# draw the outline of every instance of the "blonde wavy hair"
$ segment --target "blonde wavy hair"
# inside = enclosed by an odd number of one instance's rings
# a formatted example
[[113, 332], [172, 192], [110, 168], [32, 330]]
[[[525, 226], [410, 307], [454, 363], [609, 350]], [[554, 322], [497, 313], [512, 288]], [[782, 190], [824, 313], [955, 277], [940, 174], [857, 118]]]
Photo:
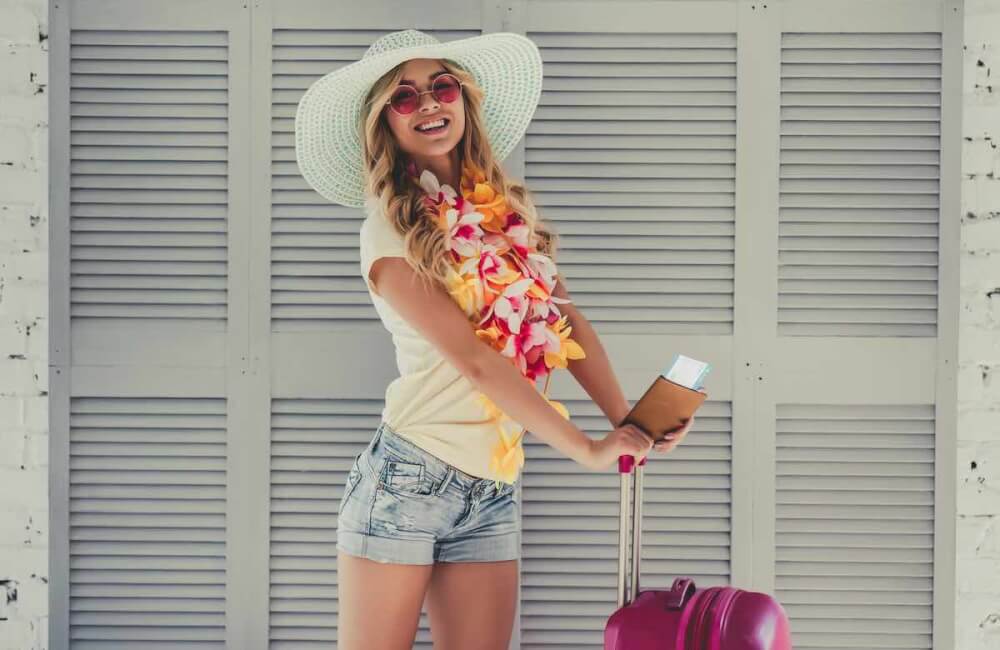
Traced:
[[[425, 191], [411, 180], [405, 168], [407, 157], [398, 147], [383, 111], [385, 104], [403, 76], [403, 61], [376, 81], [365, 98], [362, 126], [367, 195], [375, 198], [382, 214], [404, 239], [407, 260], [421, 281], [447, 289], [446, 275], [449, 265], [446, 253], [445, 232], [437, 225], [434, 212], [422, 200]], [[510, 208], [521, 216], [530, 229], [537, 251], [554, 259], [556, 254], [558, 235], [539, 216], [531, 196], [525, 186], [508, 177], [495, 159], [486, 134], [482, 106], [484, 92], [469, 72], [451, 59], [438, 59], [444, 68], [463, 82], [462, 94], [465, 112], [465, 131], [458, 144], [460, 164], [463, 170], [469, 161], [483, 171], [488, 182], [503, 193]]]

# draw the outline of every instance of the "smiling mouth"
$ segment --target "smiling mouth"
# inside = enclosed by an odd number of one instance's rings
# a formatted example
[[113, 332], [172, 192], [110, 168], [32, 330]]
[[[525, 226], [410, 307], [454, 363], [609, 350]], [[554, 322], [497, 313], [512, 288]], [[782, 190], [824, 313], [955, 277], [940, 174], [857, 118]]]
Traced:
[[419, 133], [427, 135], [432, 135], [440, 133], [446, 130], [450, 125], [450, 120], [447, 118], [442, 118], [444, 122], [442, 126], [435, 128], [427, 130], [422, 130], [415, 127], [414, 130]]

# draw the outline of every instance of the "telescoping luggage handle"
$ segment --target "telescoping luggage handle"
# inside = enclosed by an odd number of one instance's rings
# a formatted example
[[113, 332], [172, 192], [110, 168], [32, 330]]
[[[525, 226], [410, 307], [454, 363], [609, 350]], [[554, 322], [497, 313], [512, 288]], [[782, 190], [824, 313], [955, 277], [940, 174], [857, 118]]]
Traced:
[[[617, 603], [619, 608], [638, 597], [641, 551], [641, 536], [643, 489], [643, 469], [646, 463], [646, 456], [636, 464], [634, 455], [621, 455], [618, 460], [621, 487], [620, 504], [618, 578], [618, 592]], [[695, 591], [695, 586], [691, 578], [676, 578], [673, 584], [666, 606], [680, 610]], [[631, 584], [628, 584], [626, 570], [627, 554], [629, 550], [628, 530], [629, 526], [629, 496], [634, 474], [635, 495], [632, 506]]]

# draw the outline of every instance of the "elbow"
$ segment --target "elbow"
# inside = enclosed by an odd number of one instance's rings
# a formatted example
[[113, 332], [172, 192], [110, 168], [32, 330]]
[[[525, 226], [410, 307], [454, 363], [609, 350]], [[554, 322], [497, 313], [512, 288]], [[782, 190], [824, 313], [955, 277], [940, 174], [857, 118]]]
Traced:
[[460, 372], [475, 385], [479, 385], [486, 372], [487, 361], [486, 354], [494, 352], [480, 344], [477, 348], [466, 355], [462, 356], [463, 362], [459, 367]]

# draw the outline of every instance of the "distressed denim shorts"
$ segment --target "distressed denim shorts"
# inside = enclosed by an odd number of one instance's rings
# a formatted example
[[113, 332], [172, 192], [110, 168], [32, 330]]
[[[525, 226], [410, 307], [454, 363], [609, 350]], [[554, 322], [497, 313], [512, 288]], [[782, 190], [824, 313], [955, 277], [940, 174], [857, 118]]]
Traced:
[[337, 530], [337, 548], [349, 554], [381, 562], [411, 564], [432, 564], [436, 562], [475, 562], [519, 559], [521, 542], [520, 518], [517, 495], [520, 479], [512, 485], [503, 482], [498, 490], [493, 480], [467, 474], [397, 434], [383, 420], [369, 445], [356, 459], [349, 473], [338, 511]]

